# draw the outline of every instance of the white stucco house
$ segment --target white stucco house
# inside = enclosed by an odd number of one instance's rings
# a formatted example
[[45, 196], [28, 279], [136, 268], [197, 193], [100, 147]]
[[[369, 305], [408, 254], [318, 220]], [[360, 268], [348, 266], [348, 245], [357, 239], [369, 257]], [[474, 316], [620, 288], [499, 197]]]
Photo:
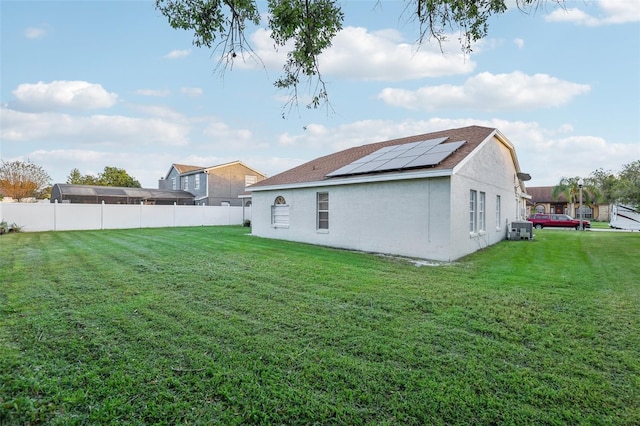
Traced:
[[513, 144], [498, 129], [475, 126], [461, 128], [408, 137], [355, 147], [316, 159], [252, 185], [252, 235], [364, 251], [443, 261], [451, 261], [507, 238], [511, 221], [524, 219], [526, 190]]

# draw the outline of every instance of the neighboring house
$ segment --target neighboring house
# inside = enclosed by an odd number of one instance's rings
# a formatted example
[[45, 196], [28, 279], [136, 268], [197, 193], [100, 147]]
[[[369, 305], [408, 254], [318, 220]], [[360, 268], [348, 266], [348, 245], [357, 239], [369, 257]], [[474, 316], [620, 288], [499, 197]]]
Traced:
[[552, 197], [554, 186], [541, 186], [539, 187], [527, 187], [527, 193], [532, 197], [527, 203], [527, 209], [529, 214], [537, 213], [564, 214], [569, 215], [577, 219], [580, 219], [580, 211], [583, 219], [605, 221], [609, 220], [611, 210], [609, 204], [600, 205], [583, 203], [582, 210], [580, 210], [579, 202], [569, 202], [564, 194], [559, 194], [557, 198]]
[[169, 205], [177, 204], [180, 205], [194, 205], [194, 195], [188, 192], [179, 190], [167, 190], [143, 188], [115, 187], [88, 185], [64, 184], [55, 184], [52, 188], [50, 202], [69, 203], [100, 204], [104, 202], [106, 204], [138, 204]]
[[513, 144], [497, 129], [472, 126], [355, 147], [316, 159], [252, 185], [252, 234], [259, 236], [357, 250], [445, 261], [451, 261], [505, 239], [512, 221], [524, 220], [526, 192]]
[[251, 206], [251, 198], [239, 198], [240, 195], [245, 193], [245, 188], [267, 178], [264, 174], [249, 167], [239, 161], [209, 167], [204, 167], [174, 164], [170, 168], [165, 178], [159, 180], [159, 189], [185, 190], [195, 195], [195, 204], [200, 205], [218, 206], [223, 205], [238, 206]]

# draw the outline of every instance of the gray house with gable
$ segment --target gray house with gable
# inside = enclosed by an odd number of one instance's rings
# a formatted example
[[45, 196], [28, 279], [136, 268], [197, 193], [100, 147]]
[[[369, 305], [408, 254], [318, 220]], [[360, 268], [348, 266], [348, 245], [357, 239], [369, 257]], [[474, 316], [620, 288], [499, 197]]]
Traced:
[[234, 206], [251, 205], [251, 198], [238, 198], [244, 193], [246, 187], [266, 179], [264, 174], [238, 161], [228, 163], [207, 167], [177, 164], [173, 164], [164, 178], [159, 179], [159, 189], [188, 191], [195, 196], [195, 205], [219, 206], [224, 205]]

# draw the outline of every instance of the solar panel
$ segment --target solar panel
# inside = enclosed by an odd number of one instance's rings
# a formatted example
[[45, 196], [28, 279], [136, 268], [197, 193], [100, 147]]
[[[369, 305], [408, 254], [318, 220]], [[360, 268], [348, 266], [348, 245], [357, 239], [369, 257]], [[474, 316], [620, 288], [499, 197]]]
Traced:
[[461, 141], [446, 143], [441, 143], [449, 139], [446, 137], [434, 139], [384, 147], [326, 175], [328, 177], [349, 175], [424, 167], [435, 166], [445, 159], [467, 141]]

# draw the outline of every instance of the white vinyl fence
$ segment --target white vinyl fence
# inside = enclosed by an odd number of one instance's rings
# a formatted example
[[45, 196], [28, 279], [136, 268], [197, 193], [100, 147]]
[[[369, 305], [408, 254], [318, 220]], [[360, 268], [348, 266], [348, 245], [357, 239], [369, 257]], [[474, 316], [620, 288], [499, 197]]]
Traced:
[[240, 225], [246, 219], [251, 219], [251, 207], [221, 206], [148, 205], [98, 204], [69, 204], [57, 203], [0, 203], [0, 221], [5, 221], [9, 224], [15, 224], [21, 227], [23, 232], [78, 230], [117, 229], [195, 226]]

